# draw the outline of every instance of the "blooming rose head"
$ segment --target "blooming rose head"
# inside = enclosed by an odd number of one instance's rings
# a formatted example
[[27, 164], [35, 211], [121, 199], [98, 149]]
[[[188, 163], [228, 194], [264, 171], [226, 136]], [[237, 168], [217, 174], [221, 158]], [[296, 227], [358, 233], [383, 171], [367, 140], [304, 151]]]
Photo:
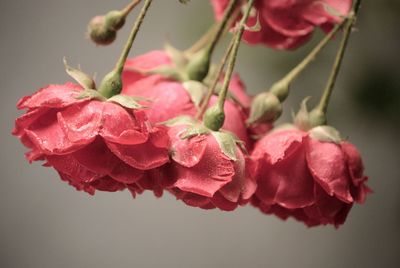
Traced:
[[20, 109], [27, 109], [27, 112], [16, 120], [13, 132], [30, 151], [26, 154], [28, 161], [44, 160], [46, 166], [51, 166], [57, 170], [62, 179], [78, 189], [94, 194], [95, 190], [106, 191], [116, 191], [134, 187], [136, 183], [144, 179], [148, 171], [161, 166], [169, 161], [168, 153], [169, 143], [166, 128], [162, 127], [153, 127], [147, 119], [143, 110], [127, 108], [118, 103], [118, 98], [102, 99], [102, 100], [86, 97], [80, 97], [84, 91], [82, 87], [71, 83], [61, 85], [50, 85], [29, 96], [22, 98], [16, 106]]
[[[352, 0], [256, 0], [254, 7], [256, 12], [249, 20], [249, 25], [257, 24], [257, 17], [262, 28], [258, 31], [246, 31], [244, 34], [244, 40], [251, 44], [263, 44], [269, 47], [277, 49], [295, 49], [309, 40], [315, 28], [320, 27], [326, 31], [330, 30], [334, 24], [338, 23], [342, 20], [339, 15], [348, 15], [352, 5]], [[222, 18], [224, 11], [228, 5], [229, 0], [211, 0], [215, 15], [218, 20]]]
[[221, 147], [221, 139], [231, 137], [229, 133], [215, 132], [204, 133], [186, 138], [185, 133], [188, 129], [187, 125], [177, 125], [171, 127], [168, 133], [171, 139], [171, 163], [165, 166], [165, 171], [175, 183], [170, 188], [170, 192], [189, 206], [199, 207], [205, 209], [218, 208], [222, 210], [229, 211], [234, 210], [237, 206], [247, 203], [254, 192], [256, 188], [256, 183], [248, 174], [246, 170], [246, 158], [233, 139], [230, 145], [231, 154], [227, 154]]
[[336, 133], [330, 126], [318, 126], [308, 131], [308, 132], [293, 128], [285, 130], [277, 130], [267, 135], [257, 143], [251, 156], [254, 161], [254, 175], [257, 179], [258, 187], [252, 203], [268, 214], [274, 214], [283, 219], [293, 217], [309, 226], [332, 224], [337, 227], [343, 224], [349, 211], [354, 203], [363, 203], [370, 190], [365, 184], [367, 177], [363, 175], [363, 164], [359, 153], [353, 145], [336, 137]]
[[[122, 93], [128, 95], [137, 96], [141, 96], [147, 99], [142, 103], [151, 108], [145, 111], [150, 121], [154, 123], [163, 122], [181, 115], [195, 116], [199, 110], [199, 105], [207, 93], [208, 88], [205, 84], [195, 81], [179, 81], [174, 77], [169, 76], [165, 73], [171, 73], [179, 63], [175, 63], [172, 57], [168, 52], [162, 51], [153, 51], [127, 61], [123, 75], [124, 87]], [[250, 150], [252, 143], [249, 137], [249, 131], [246, 126], [245, 122], [248, 116], [251, 98], [246, 92], [245, 86], [238, 75], [234, 75], [231, 80], [229, 90], [230, 98], [226, 101], [225, 108], [226, 119], [222, 128], [233, 133], [244, 142]], [[210, 102], [210, 107], [216, 100], [216, 96], [213, 96]], [[167, 72], [168, 68], [172, 68]]]

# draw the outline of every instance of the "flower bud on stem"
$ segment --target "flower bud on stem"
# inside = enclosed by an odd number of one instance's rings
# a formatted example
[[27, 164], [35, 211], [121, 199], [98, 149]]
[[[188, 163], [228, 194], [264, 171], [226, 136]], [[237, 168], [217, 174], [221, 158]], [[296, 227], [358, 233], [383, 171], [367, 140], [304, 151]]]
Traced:
[[103, 16], [97, 16], [93, 18], [90, 22], [88, 26], [88, 34], [92, 41], [99, 45], [108, 45], [112, 43], [116, 38], [117, 31], [122, 28], [125, 23], [126, 18], [136, 5], [140, 3], [141, 0], [134, 0], [127, 6], [121, 10], [114, 10], [109, 12]]
[[152, 0], [146, 0], [135, 22], [129, 37], [122, 52], [120, 57], [114, 69], [104, 77], [102, 81], [98, 90], [104, 97], [109, 98], [120, 93], [122, 89], [122, 71], [129, 53], [131, 49], [133, 43], [143, 21], [148, 9], [149, 9]]
[[187, 71], [189, 79], [198, 81], [202, 81], [207, 75], [210, 67], [211, 58], [217, 44], [221, 38], [225, 30], [226, 26], [230, 20], [231, 17], [239, 0], [230, 0], [229, 4], [227, 8], [221, 21], [216, 25], [216, 31], [212, 30], [213, 35], [211, 41], [206, 47], [196, 52], [193, 55], [187, 67]]
[[332, 94], [335, 83], [341, 66], [343, 61], [344, 55], [349, 39], [351, 32], [356, 20], [357, 13], [361, 4], [361, 0], [357, 0], [352, 11], [346, 20], [342, 39], [334, 62], [329, 79], [325, 88], [322, 96], [319, 103], [310, 113], [310, 121], [315, 117], [315, 122], [311, 122], [313, 125], [318, 124], [316, 125], [326, 124], [326, 114], [330, 98]]
[[[237, 55], [241, 41], [245, 28], [247, 20], [251, 12], [254, 0], [249, 0], [246, 9], [240, 22], [239, 21], [239, 26], [233, 38], [233, 43], [232, 48], [230, 52], [227, 70], [225, 76], [223, 85], [219, 95], [217, 103], [208, 109], [205, 114], [204, 118], [204, 122], [205, 126], [215, 131], [219, 130], [223, 125], [224, 121], [219, 119], [226, 116], [219, 116], [218, 113], [224, 113], [224, 105], [226, 98], [230, 82], [232, 76], [236, 61]], [[217, 114], [212, 112], [213, 111], [217, 111]]]

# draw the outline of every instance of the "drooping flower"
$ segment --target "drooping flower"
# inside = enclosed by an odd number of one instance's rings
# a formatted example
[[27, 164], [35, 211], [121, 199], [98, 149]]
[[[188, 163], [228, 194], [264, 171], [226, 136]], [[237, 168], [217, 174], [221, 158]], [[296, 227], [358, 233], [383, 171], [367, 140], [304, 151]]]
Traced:
[[26, 154], [28, 161], [44, 160], [46, 166], [51, 166], [57, 170], [62, 180], [66, 181], [79, 190], [94, 194], [95, 190], [106, 191], [119, 191], [133, 185], [144, 177], [147, 171], [159, 167], [169, 161], [168, 153], [169, 141], [165, 127], [155, 127], [150, 124], [143, 110], [126, 108], [110, 99], [104, 100], [92, 99], [88, 97], [79, 97], [83, 91], [83, 87], [70, 83], [62, 85], [50, 85], [29, 96], [22, 98], [17, 105], [18, 109], [27, 109], [27, 113], [16, 119], [13, 135], [19, 137], [22, 143], [31, 150]]
[[[184, 115], [195, 116], [198, 111], [198, 107], [208, 90], [207, 86], [202, 83], [194, 81], [179, 81], [172, 77], [167, 75], [159, 74], [162, 69], [164, 73], [169, 68], [173, 68], [177, 65], [167, 51], [155, 50], [127, 61], [123, 75], [124, 87], [122, 93], [128, 95], [146, 97], [148, 100], [142, 102], [147, 106], [156, 108], [145, 110], [150, 121], [156, 123], [163, 122], [178, 116]], [[248, 116], [248, 112], [251, 102], [251, 98], [246, 92], [245, 86], [238, 75], [234, 75], [231, 80], [229, 90], [231, 98], [226, 101], [225, 110], [226, 117], [223, 129], [227, 130], [233, 133], [247, 145], [251, 149], [252, 142], [249, 137], [249, 131], [246, 126], [245, 122]], [[215, 95], [210, 102], [210, 106], [216, 101]]]
[[164, 166], [166, 172], [175, 183], [170, 188], [170, 192], [187, 205], [207, 209], [218, 208], [222, 210], [229, 211], [234, 210], [237, 206], [246, 204], [250, 199], [256, 188], [256, 182], [249, 175], [246, 168], [246, 161], [248, 161], [240, 149], [233, 140], [230, 145], [233, 150], [230, 155], [225, 153], [221, 148], [221, 144], [219, 139], [229, 139], [233, 137], [228, 133], [219, 132], [209, 133], [202, 133], [187, 138], [183, 138], [187, 129], [187, 125], [178, 125], [170, 127], [169, 134], [171, 140], [171, 162]]
[[[321, 27], [324, 31], [329, 31], [333, 25], [341, 21], [341, 17], [348, 14], [352, 5], [352, 0], [256, 0], [254, 7], [256, 11], [254, 15], [249, 19], [249, 25], [256, 24], [258, 18], [261, 28], [259, 31], [246, 31], [244, 34], [244, 40], [251, 44], [263, 44], [269, 47], [277, 49], [294, 49], [300, 46], [309, 40], [316, 27]], [[222, 18], [225, 8], [228, 6], [229, 0], [211, 0], [215, 15], [218, 20]]]
[[252, 202], [265, 213], [274, 214], [283, 219], [293, 217], [309, 226], [332, 224], [337, 227], [344, 223], [347, 215], [354, 203], [363, 203], [367, 194], [372, 192], [365, 183], [368, 179], [363, 173], [363, 166], [360, 154], [352, 144], [337, 137], [336, 132], [333, 128], [326, 126], [318, 126], [306, 132], [298, 129], [278, 130], [265, 136], [256, 145], [252, 155], [254, 162], [254, 175], [257, 179], [258, 188]]

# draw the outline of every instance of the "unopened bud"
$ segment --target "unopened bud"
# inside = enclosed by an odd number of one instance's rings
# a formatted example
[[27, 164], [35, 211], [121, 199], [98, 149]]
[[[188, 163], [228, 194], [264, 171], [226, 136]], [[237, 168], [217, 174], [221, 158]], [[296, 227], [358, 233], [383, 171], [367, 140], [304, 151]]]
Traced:
[[207, 109], [203, 118], [204, 125], [208, 128], [214, 131], [218, 131], [223, 125], [225, 120], [225, 114], [224, 112], [217, 103], [211, 107]]
[[93, 42], [99, 45], [108, 45], [112, 43], [116, 38], [116, 33], [117, 33], [114, 29], [108, 28], [106, 26], [105, 21], [105, 17], [103, 16], [95, 16], [90, 22], [88, 26], [88, 34]]
[[121, 11], [116, 10], [108, 12], [105, 16], [105, 25], [108, 29], [112, 29], [116, 31], [117, 31], [123, 27], [125, 23], [125, 21], [126, 15]]
[[282, 113], [282, 106], [277, 96], [269, 92], [265, 92], [257, 95], [254, 99], [251, 106], [250, 115], [247, 121], [249, 125], [251, 124], [265, 122], [272, 122], [276, 120]]
[[189, 62], [187, 66], [187, 75], [189, 79], [190, 80], [201, 81], [205, 80], [204, 79], [208, 74], [210, 67], [210, 53], [208, 49], [203, 49], [198, 52], [191, 57]]

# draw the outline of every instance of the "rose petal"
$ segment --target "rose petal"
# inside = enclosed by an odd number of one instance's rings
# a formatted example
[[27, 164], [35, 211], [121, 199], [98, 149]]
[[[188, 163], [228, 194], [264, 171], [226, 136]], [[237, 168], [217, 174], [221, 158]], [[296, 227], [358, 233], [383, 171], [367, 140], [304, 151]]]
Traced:
[[313, 139], [309, 139], [306, 156], [309, 169], [314, 178], [329, 195], [335, 196], [344, 202], [350, 203], [354, 201], [349, 191], [350, 177], [346, 165], [346, 160], [340, 146], [334, 143], [322, 142]]
[[78, 85], [70, 83], [67, 83], [63, 85], [50, 85], [46, 87], [41, 89], [35, 93], [31, 96], [24, 97], [19, 101], [17, 105], [18, 109], [30, 109], [42, 107], [55, 108], [63, 108], [70, 105], [76, 103], [80, 103], [88, 100], [82, 99], [76, 99], [82, 89], [83, 88]]

